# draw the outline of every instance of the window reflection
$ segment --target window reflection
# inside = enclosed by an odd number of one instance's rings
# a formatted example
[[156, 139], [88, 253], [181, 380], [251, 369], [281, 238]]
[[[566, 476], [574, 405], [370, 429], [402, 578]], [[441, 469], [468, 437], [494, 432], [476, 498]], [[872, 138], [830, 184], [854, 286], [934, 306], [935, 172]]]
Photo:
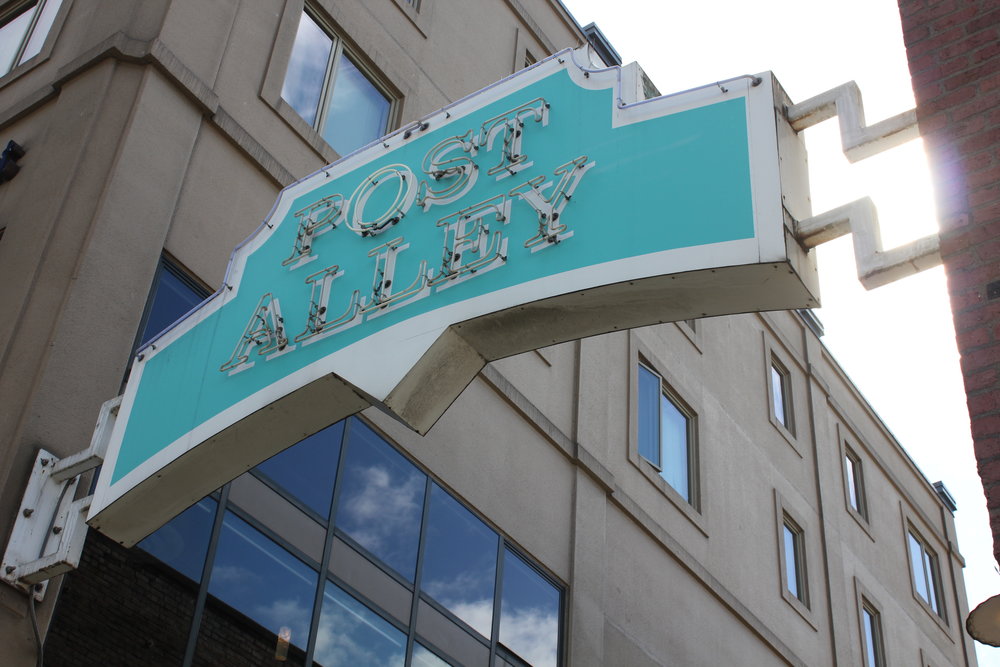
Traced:
[[324, 593], [322, 610], [317, 631], [314, 665], [327, 667], [340, 666], [363, 667], [372, 666], [387, 667], [404, 665], [407, 639], [405, 634], [377, 615], [341, 588], [328, 581]]
[[503, 586], [499, 635], [500, 642], [534, 667], [558, 665], [560, 592], [533, 568], [512, 552], [506, 549], [503, 564]]
[[313, 601], [317, 583], [317, 575], [315, 571], [228, 510], [225, 515], [208, 592], [263, 626], [276, 637], [283, 628], [288, 628], [287, 637], [289, 643], [303, 649], [307, 646]]
[[352, 419], [345, 456], [343, 486], [339, 500], [336, 521], [338, 526], [369, 551], [409, 580], [413, 581], [419, 537], [426, 476], [362, 422]]
[[200, 582], [217, 505], [217, 501], [209, 497], [203, 499], [177, 516], [138, 544], [139, 547], [195, 582]]
[[323, 128], [324, 139], [341, 155], [345, 155], [381, 136], [387, 128], [390, 102], [360, 70], [347, 55], [343, 54], [338, 61], [334, 87], [329, 102]]
[[457, 616], [487, 638], [491, 636], [498, 536], [471, 512], [438, 486], [432, 485], [421, 584], [422, 589]]
[[300, 18], [294, 45], [283, 86], [281, 95], [310, 126], [315, 123], [321, 95], [333, 44], [333, 40], [324, 32], [308, 14], [303, 13]]
[[411, 664], [415, 667], [450, 667], [451, 664], [442, 659], [420, 644], [416, 643], [413, 651]]
[[339, 422], [301, 441], [257, 466], [256, 470], [262, 473], [283, 488], [289, 494], [297, 498], [325, 519], [329, 517], [335, 475], [340, 454], [344, 422]]

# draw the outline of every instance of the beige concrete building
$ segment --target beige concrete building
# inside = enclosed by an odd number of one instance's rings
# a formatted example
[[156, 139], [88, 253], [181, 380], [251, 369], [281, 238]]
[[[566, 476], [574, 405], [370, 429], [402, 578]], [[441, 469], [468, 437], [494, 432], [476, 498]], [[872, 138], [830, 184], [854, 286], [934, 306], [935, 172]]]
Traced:
[[[975, 657], [962, 625], [968, 612], [948, 492], [931, 486], [826, 350], [810, 313], [782, 312], [693, 320], [600, 336], [524, 354], [489, 365], [424, 438], [374, 409], [330, 427], [214, 493], [129, 551], [92, 531], [79, 570], [56, 581], [35, 611], [48, 665], [440, 664], [683, 665], [974, 665]], [[593, 41], [595, 58], [617, 57], [598, 32], [582, 29], [558, 0], [253, 0], [16, 0], [0, 3], [0, 143], [17, 142], [0, 171], [0, 462], [0, 528], [9, 535], [39, 446], [64, 457], [87, 447], [101, 403], [118, 394], [136, 346], [221, 285], [230, 252], [261, 223], [280, 189], [376, 138], [562, 49]], [[34, 665], [38, 652], [28, 595], [0, 584], [0, 663]]]

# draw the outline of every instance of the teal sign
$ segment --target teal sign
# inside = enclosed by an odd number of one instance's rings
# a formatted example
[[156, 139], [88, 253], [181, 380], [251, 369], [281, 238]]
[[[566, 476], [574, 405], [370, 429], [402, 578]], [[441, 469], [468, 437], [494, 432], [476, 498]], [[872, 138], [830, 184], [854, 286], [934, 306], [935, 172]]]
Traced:
[[[115, 427], [90, 522], [126, 542], [138, 540], [169, 516], [241, 472], [328, 423], [374, 404], [425, 432], [487, 361], [552, 343], [629, 326], [718, 312], [709, 291], [703, 303], [672, 304], [670, 291], [650, 289], [668, 276], [682, 275], [685, 301], [720, 268], [787, 262], [777, 175], [777, 145], [770, 78], [743, 78], [678, 96], [645, 101], [628, 100], [630, 70], [587, 71], [573, 63], [574, 52], [564, 52], [369, 146], [285, 189], [263, 226], [234, 253], [223, 289], [137, 355]], [[806, 305], [801, 282], [792, 274], [791, 294], [771, 289], [781, 308]]]

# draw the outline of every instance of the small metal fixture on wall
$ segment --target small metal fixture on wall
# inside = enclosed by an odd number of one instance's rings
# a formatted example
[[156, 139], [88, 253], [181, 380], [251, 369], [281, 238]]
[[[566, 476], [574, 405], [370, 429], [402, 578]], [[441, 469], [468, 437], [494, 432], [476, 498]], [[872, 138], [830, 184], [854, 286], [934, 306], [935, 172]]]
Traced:
[[11, 139], [0, 156], [0, 183], [12, 180], [20, 172], [20, 167], [16, 162], [26, 154], [24, 148]]

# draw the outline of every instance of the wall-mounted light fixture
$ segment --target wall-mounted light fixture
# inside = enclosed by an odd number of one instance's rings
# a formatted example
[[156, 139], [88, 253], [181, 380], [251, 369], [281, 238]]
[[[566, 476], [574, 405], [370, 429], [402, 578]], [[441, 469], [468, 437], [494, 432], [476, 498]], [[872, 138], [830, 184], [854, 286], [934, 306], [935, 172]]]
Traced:
[[11, 139], [0, 156], [0, 183], [12, 180], [20, 170], [20, 166], [16, 162], [26, 154], [24, 148]]

